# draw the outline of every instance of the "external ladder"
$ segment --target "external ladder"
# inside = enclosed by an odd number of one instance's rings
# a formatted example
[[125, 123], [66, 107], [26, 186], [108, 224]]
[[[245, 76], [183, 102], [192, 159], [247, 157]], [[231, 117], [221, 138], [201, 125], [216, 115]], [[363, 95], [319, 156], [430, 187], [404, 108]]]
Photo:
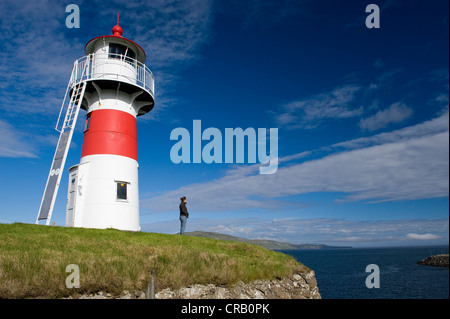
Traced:
[[[64, 167], [71, 141], [75, 126], [83, 99], [86, 87], [86, 81], [82, 81], [74, 84], [69, 82], [55, 129], [60, 133], [58, 143], [55, 152], [45, 188], [36, 222], [37, 225], [40, 220], [46, 220], [46, 225], [49, 225], [59, 186]], [[70, 98], [65, 117], [61, 129], [58, 129], [59, 121], [62, 112], [65, 107], [65, 102], [70, 94]]]

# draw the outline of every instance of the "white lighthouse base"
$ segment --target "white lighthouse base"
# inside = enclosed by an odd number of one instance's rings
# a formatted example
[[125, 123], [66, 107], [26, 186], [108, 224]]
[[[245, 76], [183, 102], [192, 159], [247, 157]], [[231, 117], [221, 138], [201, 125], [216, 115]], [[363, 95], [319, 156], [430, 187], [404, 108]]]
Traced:
[[66, 226], [103, 229], [110, 228], [129, 231], [140, 231], [139, 218], [138, 171], [138, 163], [133, 159], [127, 157], [115, 155], [90, 155], [82, 158], [79, 165], [74, 166], [70, 169], [68, 198], [66, 216]]

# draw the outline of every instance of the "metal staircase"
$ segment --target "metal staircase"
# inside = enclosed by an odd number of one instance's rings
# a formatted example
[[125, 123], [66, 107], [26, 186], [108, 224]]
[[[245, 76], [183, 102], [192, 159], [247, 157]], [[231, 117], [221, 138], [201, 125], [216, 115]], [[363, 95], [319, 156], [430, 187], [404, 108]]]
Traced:
[[[69, 82], [55, 129], [60, 133], [58, 142], [42, 199], [38, 215], [35, 223], [38, 224], [40, 220], [46, 220], [46, 225], [49, 225], [60, 182], [72, 137], [74, 129], [82, 102], [86, 87], [86, 81], [82, 81], [77, 83]], [[60, 130], [58, 128], [62, 112], [65, 107], [66, 100], [70, 94], [70, 99], [68, 104], [66, 114]], [[71, 80], [74, 79], [73, 74], [79, 72], [75, 64], [72, 74]], [[83, 74], [86, 68], [83, 68], [81, 78], [83, 78]]]

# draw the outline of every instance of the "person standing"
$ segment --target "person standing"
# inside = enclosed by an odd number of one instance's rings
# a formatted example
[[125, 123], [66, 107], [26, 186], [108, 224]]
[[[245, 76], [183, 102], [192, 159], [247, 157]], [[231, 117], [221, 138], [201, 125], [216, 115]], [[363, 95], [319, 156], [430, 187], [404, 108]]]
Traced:
[[186, 205], [186, 197], [184, 196], [180, 198], [181, 202], [179, 206], [180, 214], [180, 220], [181, 224], [180, 229], [180, 235], [184, 235], [184, 232], [189, 214]]

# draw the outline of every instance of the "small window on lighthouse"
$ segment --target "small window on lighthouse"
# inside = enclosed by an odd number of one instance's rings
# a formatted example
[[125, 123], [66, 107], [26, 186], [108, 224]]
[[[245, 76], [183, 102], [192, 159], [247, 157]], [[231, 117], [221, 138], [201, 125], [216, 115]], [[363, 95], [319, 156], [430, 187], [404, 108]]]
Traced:
[[127, 183], [123, 182], [117, 182], [117, 199], [120, 200], [127, 200]]
[[107, 56], [111, 59], [116, 59], [123, 60], [132, 64], [135, 59], [135, 52], [129, 48], [123, 45], [110, 43], [109, 46], [109, 56]]
[[85, 131], [89, 130], [90, 124], [90, 114], [89, 114], [86, 119], [85, 130]]

